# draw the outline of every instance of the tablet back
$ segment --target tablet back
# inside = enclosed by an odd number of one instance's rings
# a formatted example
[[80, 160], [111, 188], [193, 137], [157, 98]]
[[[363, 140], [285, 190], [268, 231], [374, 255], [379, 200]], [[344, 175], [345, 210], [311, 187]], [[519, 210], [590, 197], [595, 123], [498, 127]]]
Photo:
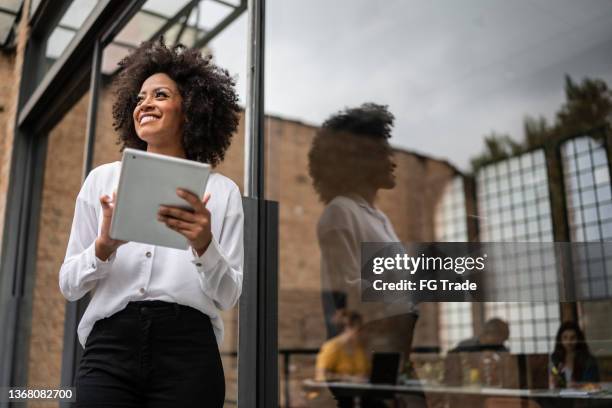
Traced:
[[160, 204], [190, 208], [188, 203], [177, 196], [176, 191], [178, 187], [192, 192], [202, 199], [210, 171], [210, 165], [188, 160], [131, 149], [124, 149], [116, 203], [111, 226], [110, 236], [115, 239], [181, 249], [188, 249], [188, 243], [186, 238], [156, 219]]

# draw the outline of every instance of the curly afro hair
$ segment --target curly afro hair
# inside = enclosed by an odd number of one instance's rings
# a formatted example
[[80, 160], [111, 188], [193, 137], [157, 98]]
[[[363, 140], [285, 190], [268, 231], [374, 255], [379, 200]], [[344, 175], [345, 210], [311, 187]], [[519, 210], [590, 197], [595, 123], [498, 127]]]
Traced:
[[211, 62], [211, 56], [203, 57], [198, 49], [189, 49], [180, 44], [170, 48], [165, 45], [163, 38], [153, 41], [147, 41], [118, 63], [121, 70], [114, 82], [115, 88], [115, 100], [112, 111], [114, 121], [113, 125], [119, 136], [118, 144], [122, 144], [121, 151], [127, 147], [146, 150], [147, 144], [136, 135], [132, 115], [142, 83], [153, 74], [164, 73], [175, 81], [182, 98], [182, 108], [186, 118], [183, 128], [183, 146], [188, 159], [211, 164], [215, 166], [223, 160], [239, 121], [238, 115], [240, 111], [234, 81], [226, 70], [220, 68]]
[[320, 198], [325, 203], [329, 203], [335, 196], [358, 192], [363, 185], [375, 184], [380, 177], [381, 172], [390, 171], [382, 162], [390, 162], [393, 152], [388, 142], [391, 135], [394, 119], [393, 113], [389, 112], [387, 106], [370, 103], [365, 103], [355, 108], [347, 108], [333, 115], [324, 122], [314, 139], [309, 154], [309, 172], [313, 180], [314, 187]]

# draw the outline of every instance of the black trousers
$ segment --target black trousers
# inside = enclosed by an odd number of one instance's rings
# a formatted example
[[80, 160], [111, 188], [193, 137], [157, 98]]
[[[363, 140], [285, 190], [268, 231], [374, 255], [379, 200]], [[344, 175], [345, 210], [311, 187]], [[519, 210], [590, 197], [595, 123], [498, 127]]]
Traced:
[[108, 318], [97, 321], [87, 340], [76, 379], [76, 406], [81, 408], [98, 407], [139, 407], [156, 408], [223, 407], [225, 395], [225, 383], [223, 369], [211, 322], [208, 316], [190, 307], [159, 301], [130, 302], [125, 309]]

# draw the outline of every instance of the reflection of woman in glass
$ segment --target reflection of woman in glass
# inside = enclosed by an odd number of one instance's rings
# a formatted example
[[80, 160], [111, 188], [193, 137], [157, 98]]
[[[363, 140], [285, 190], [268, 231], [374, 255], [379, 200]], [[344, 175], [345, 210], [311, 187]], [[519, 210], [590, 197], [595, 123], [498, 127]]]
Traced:
[[320, 198], [326, 205], [317, 227], [318, 239], [321, 251], [321, 277], [323, 305], [329, 339], [338, 333], [334, 325], [339, 312], [346, 308], [358, 311], [364, 318], [364, 334], [367, 339], [369, 349], [408, 351], [411, 343], [412, 331], [416, 318], [412, 304], [408, 303], [389, 305], [378, 303], [362, 303], [360, 295], [360, 264], [361, 242], [399, 242], [398, 238], [391, 223], [385, 214], [374, 206], [378, 191], [382, 189], [392, 189], [395, 185], [394, 170], [396, 166], [392, 159], [392, 150], [388, 142], [394, 118], [385, 106], [369, 103], [356, 108], [345, 109], [326, 120], [314, 140], [309, 156], [309, 170]]
[[[91, 300], [78, 327], [78, 335], [84, 351], [76, 381], [78, 406], [137, 407], [148, 405], [175, 407], [199, 406], [222, 407], [224, 402], [225, 382], [218, 346], [224, 333], [219, 310], [234, 307], [241, 292], [243, 253], [243, 217], [240, 192], [232, 181], [216, 172], [210, 175], [203, 200], [187, 191], [177, 190], [177, 195], [185, 200], [191, 211], [176, 207], [160, 207], [157, 220], [184, 236], [190, 245], [188, 251], [115, 240], [108, 235], [115, 201], [113, 191], [118, 183], [120, 161], [96, 167], [88, 176], [77, 198], [74, 219], [65, 260], [60, 271], [60, 289], [71, 302], [91, 293]], [[222, 160], [238, 123], [238, 106], [233, 81], [227, 73], [202, 57], [199, 51], [176, 47], [170, 50], [161, 41], [145, 43], [122, 61], [113, 110], [114, 124], [123, 146], [209, 163], [214, 166]]]
[[561, 325], [556, 335], [555, 348], [551, 356], [551, 362], [550, 383], [552, 388], [561, 388], [572, 387], [578, 383], [599, 382], [599, 373], [597, 363], [594, 357], [590, 352], [583, 333], [577, 323], [569, 321]]

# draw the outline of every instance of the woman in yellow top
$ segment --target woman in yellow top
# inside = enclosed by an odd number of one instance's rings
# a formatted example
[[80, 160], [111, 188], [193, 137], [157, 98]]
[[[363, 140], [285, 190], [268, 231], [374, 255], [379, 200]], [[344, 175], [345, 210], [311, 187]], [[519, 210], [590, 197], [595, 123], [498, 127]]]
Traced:
[[351, 311], [346, 311], [341, 318], [343, 329], [341, 333], [323, 344], [317, 356], [316, 365], [316, 379], [321, 381], [330, 380], [361, 381], [366, 381], [370, 370], [370, 362], [365, 349], [361, 336], [362, 318], [359, 313]]
[[[362, 337], [362, 317], [359, 313], [352, 311], [344, 311], [340, 319], [342, 328], [341, 333], [323, 344], [317, 356], [316, 365], [316, 379], [320, 381], [344, 381], [367, 382], [370, 372], [370, 356], [367, 352]], [[369, 396], [364, 396], [361, 400], [361, 408], [386, 408], [385, 402]], [[352, 408], [354, 400], [349, 396], [340, 396], [332, 391], [337, 402], [337, 408]]]

